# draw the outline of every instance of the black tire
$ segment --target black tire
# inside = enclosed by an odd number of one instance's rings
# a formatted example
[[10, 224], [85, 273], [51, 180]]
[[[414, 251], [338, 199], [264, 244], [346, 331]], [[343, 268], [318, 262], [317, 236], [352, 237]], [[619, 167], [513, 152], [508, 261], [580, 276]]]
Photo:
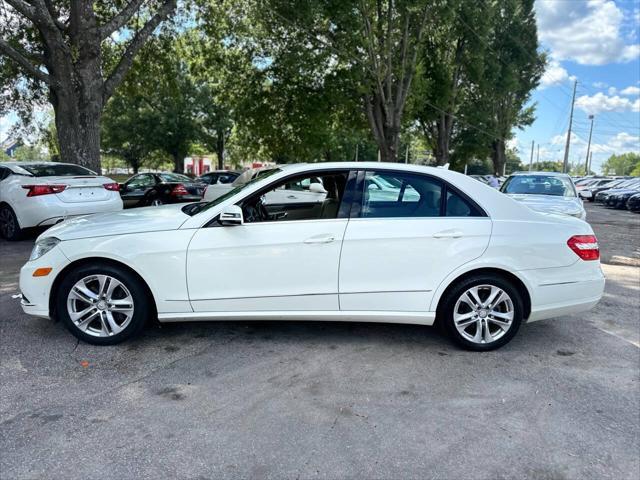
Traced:
[[[144, 285], [137, 276], [124, 269], [114, 265], [97, 263], [90, 265], [82, 265], [67, 273], [57, 289], [55, 302], [57, 316], [71, 333], [79, 339], [85, 342], [96, 345], [114, 345], [140, 334], [153, 310], [151, 306], [152, 301]], [[91, 275], [107, 275], [114, 278], [120, 282], [127, 288], [133, 299], [133, 314], [127, 326], [121, 332], [108, 336], [95, 336], [87, 333], [78, 328], [71, 319], [67, 307], [67, 298], [74, 285], [80, 280]]]
[[[455, 285], [446, 293], [441, 302], [441, 307], [438, 312], [439, 322], [453, 341], [465, 349], [476, 351], [490, 351], [501, 347], [509, 342], [516, 334], [522, 322], [524, 309], [521, 294], [512, 282], [500, 276], [492, 274], [479, 274], [467, 278]], [[477, 285], [490, 285], [502, 289], [510, 298], [513, 305], [514, 314], [511, 326], [503, 336], [489, 343], [476, 343], [468, 340], [460, 334], [454, 323], [454, 307], [464, 292]]]
[[20, 228], [18, 220], [12, 208], [6, 204], [0, 205], [0, 236], [5, 239], [11, 241], [19, 241], [23, 236], [24, 230]]
[[157, 194], [149, 197], [147, 201], [147, 206], [157, 206], [164, 205], [165, 203], [161, 198], [157, 196]]

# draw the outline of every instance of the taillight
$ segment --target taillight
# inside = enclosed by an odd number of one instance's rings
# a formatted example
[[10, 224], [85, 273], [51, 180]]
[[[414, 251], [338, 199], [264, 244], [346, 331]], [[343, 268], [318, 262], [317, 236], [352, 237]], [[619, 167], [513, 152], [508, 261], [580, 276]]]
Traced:
[[27, 189], [27, 197], [31, 197], [43, 195], [54, 194], [60, 193], [66, 189], [68, 185], [23, 185], [22, 188]]
[[120, 188], [118, 183], [105, 183], [107, 184], [103, 184], [103, 186], [106, 190], [113, 191], [119, 191]]
[[173, 196], [179, 196], [188, 195], [189, 193], [183, 184], [178, 184], [172, 189], [171, 194]]
[[567, 241], [567, 245], [583, 260], [599, 260], [599, 248], [597, 238], [593, 235], [576, 235], [578, 236], [573, 236]]

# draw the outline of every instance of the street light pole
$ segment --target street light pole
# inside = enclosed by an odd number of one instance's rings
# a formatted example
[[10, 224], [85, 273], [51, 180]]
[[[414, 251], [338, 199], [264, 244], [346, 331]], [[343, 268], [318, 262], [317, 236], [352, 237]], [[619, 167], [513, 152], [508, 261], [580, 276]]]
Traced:
[[571, 107], [569, 123], [566, 142], [564, 155], [563, 168], [563, 173], [567, 173], [568, 169], [569, 152], [570, 146], [570, 141], [572, 126], [573, 115], [577, 83], [577, 79], [574, 84]]
[[594, 115], [589, 115], [589, 117], [588, 117], [591, 121], [589, 137], [585, 163], [585, 175], [589, 175], [589, 168], [590, 146], [591, 142], [594, 120]]
[[532, 141], [531, 154], [530, 158], [529, 171], [532, 171], [533, 160], [534, 152], [534, 145], [535, 141], [533, 139]]

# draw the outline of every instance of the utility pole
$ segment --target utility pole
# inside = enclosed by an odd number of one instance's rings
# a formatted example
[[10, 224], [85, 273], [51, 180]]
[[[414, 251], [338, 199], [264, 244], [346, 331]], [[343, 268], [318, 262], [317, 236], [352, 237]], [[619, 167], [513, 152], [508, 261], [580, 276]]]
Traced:
[[355, 162], [358, 162], [359, 146], [358, 142], [356, 145], [355, 156]]
[[570, 114], [569, 124], [568, 129], [565, 149], [563, 165], [563, 173], [567, 173], [568, 169], [569, 152], [570, 146], [570, 141], [572, 126], [573, 115], [577, 82], [575, 79], [574, 84], [572, 99]]
[[534, 146], [535, 142], [536, 141], [532, 140], [531, 152], [529, 168], [530, 173], [532, 170], [533, 161], [534, 151]]
[[409, 146], [408, 143], [406, 147], [405, 158], [405, 164], [408, 164], [409, 162]]
[[588, 117], [591, 121], [590, 131], [589, 135], [587, 151], [586, 156], [585, 174], [589, 176], [589, 168], [590, 146], [591, 142], [594, 120], [594, 115], [589, 115], [589, 117]]
[[537, 147], [537, 152], [536, 163], [538, 169], [540, 154], [540, 144], [538, 144]]
[[592, 161], [593, 155], [593, 151], [591, 151], [590, 154], [588, 166], [588, 171], [591, 171]]

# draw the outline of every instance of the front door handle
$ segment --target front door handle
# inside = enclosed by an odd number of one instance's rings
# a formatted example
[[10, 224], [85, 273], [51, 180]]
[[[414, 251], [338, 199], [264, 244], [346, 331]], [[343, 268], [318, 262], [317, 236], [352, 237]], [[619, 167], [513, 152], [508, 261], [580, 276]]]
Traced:
[[324, 234], [326, 235], [319, 235], [311, 237], [305, 240], [304, 241], [305, 244], [324, 244], [333, 242], [336, 238], [332, 235], [328, 235]]
[[463, 233], [459, 230], [446, 230], [438, 232], [437, 232], [433, 234], [434, 239], [435, 238], [459, 238], [463, 236]]
[[288, 195], [287, 198], [290, 199], [297, 199], [297, 196], [293, 195]]

